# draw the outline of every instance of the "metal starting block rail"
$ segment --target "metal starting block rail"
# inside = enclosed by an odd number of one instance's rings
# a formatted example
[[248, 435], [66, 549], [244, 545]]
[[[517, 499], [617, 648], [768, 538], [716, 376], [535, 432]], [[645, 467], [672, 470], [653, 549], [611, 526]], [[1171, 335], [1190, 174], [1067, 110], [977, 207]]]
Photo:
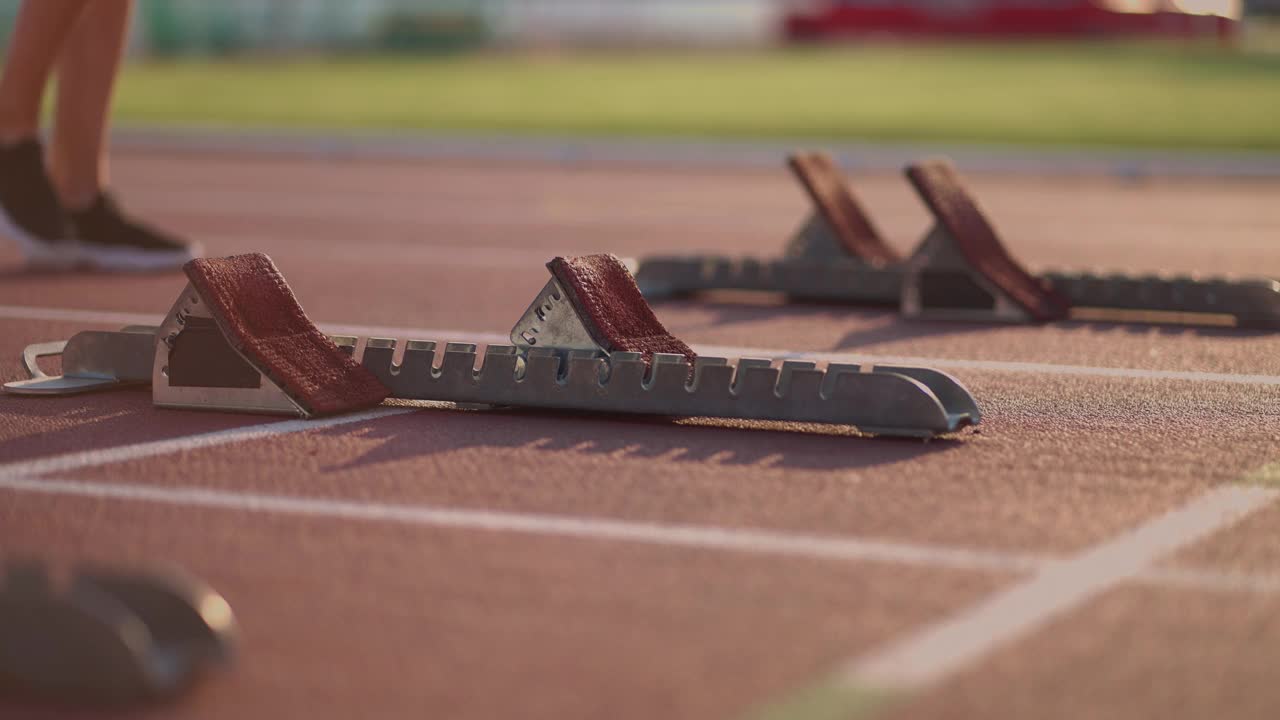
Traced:
[[[688, 348], [666, 333], [641, 298], [630, 275], [613, 255], [552, 262], [553, 276], [511, 331], [509, 345], [489, 345], [481, 352], [480, 343], [372, 338], [364, 342], [352, 336], [323, 336], [323, 363], [306, 354], [275, 353], [269, 337], [262, 343], [248, 343], [238, 329], [250, 321], [273, 327], [279, 324], [237, 297], [206, 297], [208, 283], [189, 266], [190, 283], [159, 328], [129, 328], [120, 332], [83, 332], [63, 343], [32, 346], [24, 356], [31, 379], [5, 384], [6, 392], [31, 395], [63, 395], [149, 383], [156, 406], [315, 416], [325, 397], [343, 397], [349, 385], [380, 388], [360, 401], [332, 403], [323, 412], [348, 411], [378, 403], [385, 397], [475, 405], [850, 425], [871, 434], [922, 438], [954, 432], [981, 420], [977, 402], [959, 382], [943, 372], [926, 368], [707, 357], [650, 350]], [[268, 274], [264, 281], [230, 283], [237, 286], [280, 287], [287, 296], [275, 299], [292, 322], [304, 316], [268, 258], [259, 255], [194, 262], [212, 278], [235, 262]], [[64, 376], [44, 375], [36, 365], [38, 355], [62, 354]], [[590, 285], [598, 277], [613, 277], [622, 289]], [[314, 382], [317, 376], [334, 377], [330, 384]], [[641, 307], [627, 303], [629, 290]]]
[[1168, 323], [1280, 330], [1280, 281], [1263, 278], [1241, 279], [1051, 272], [1033, 277], [1020, 267], [949, 161], [929, 161], [907, 167], [906, 175], [935, 218], [935, 224], [909, 258], [900, 256], [883, 238], [849, 184], [829, 157], [819, 153], [794, 154], [788, 163], [815, 207], [779, 259], [714, 256], [655, 256], [641, 259], [636, 278], [647, 299], [662, 299], [718, 290], [778, 292], [803, 301], [898, 307], [904, 316], [1006, 322], [1050, 321], [1069, 319], [1082, 321]]

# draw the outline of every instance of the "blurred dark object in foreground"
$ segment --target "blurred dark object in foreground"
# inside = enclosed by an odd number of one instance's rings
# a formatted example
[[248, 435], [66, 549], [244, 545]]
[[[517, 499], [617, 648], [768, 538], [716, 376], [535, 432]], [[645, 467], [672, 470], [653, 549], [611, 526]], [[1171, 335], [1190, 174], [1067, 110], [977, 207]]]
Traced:
[[224, 598], [203, 582], [175, 569], [128, 572], [99, 568], [81, 568], [68, 578], [54, 578], [41, 561], [12, 562], [0, 575], [0, 697], [63, 704], [114, 705], [168, 699], [189, 686], [209, 665], [230, 662], [238, 633], [234, 615]]

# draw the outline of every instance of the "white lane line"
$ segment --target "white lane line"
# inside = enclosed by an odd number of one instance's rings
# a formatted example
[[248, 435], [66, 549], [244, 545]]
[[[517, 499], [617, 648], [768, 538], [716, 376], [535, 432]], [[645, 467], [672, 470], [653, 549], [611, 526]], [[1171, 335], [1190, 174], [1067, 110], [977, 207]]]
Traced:
[[0, 318], [4, 319], [96, 323], [112, 325], [153, 325], [158, 324], [164, 319], [162, 314], [102, 311], [94, 311], [71, 309], [0, 305]]
[[156, 441], [69, 453], [0, 465], [0, 482], [148, 458], [242, 442], [321, 429], [416, 412], [418, 408], [404, 407], [382, 407], [363, 412], [311, 420], [296, 420], [278, 421]]
[[[200, 126], [179, 129], [143, 124], [113, 130], [113, 144], [131, 153], [165, 152], [187, 157], [194, 153], [249, 153], [272, 160], [297, 157], [326, 159], [345, 158], [477, 162], [533, 162], [557, 167], [602, 166], [610, 172], [640, 168], [699, 167], [715, 170], [749, 168], [775, 170], [795, 147], [812, 143], [788, 137], [780, 140], [632, 139], [459, 133], [418, 131], [411, 135], [393, 131], [363, 132], [262, 128], [234, 129]], [[1280, 177], [1280, 153], [1241, 154], [1177, 151], [1047, 149], [1035, 151], [1024, 148], [1004, 150], [978, 145], [939, 145], [836, 143], [822, 143], [841, 166], [894, 173], [924, 155], [947, 155], [968, 171], [1064, 176], [1114, 175], [1126, 179], [1142, 175], [1206, 177]]]
[[928, 686], [961, 669], [1125, 581], [1139, 577], [1163, 556], [1236, 522], [1277, 498], [1280, 490], [1255, 486], [1228, 485], [1209, 491], [1188, 504], [1073, 557], [1048, 564], [1030, 578], [863, 657], [855, 659], [839, 672], [840, 683], [853, 687], [906, 690]]
[[1179, 567], [1161, 567], [1148, 569], [1135, 579], [1140, 582], [1160, 587], [1219, 592], [1265, 594], [1280, 593], [1280, 574], [1251, 574]]
[[669, 525], [594, 518], [412, 505], [397, 505], [344, 500], [258, 494], [192, 487], [177, 487], [0, 476], [0, 489], [23, 492], [154, 503], [322, 518], [395, 523], [423, 526], [629, 542], [650, 545], [732, 551], [753, 554], [794, 556], [819, 559], [858, 560], [980, 571], [1025, 572], [1040, 566], [1046, 561], [1034, 555], [913, 545], [903, 543], [691, 525]]
[[[163, 321], [164, 315], [142, 313], [0, 305], [0, 319], [28, 320], [116, 325], [157, 325]], [[510, 342], [507, 335], [498, 333], [455, 330], [429, 329], [334, 323], [318, 323], [326, 333], [406, 339], [410, 338], [471, 340], [486, 343]]]
[[[1063, 561], [1050, 556], [994, 550], [968, 549], [880, 540], [810, 535], [745, 528], [658, 524], [599, 518], [429, 506], [383, 504], [348, 500], [269, 495], [192, 487], [175, 487], [0, 475], [0, 490], [132, 502], [150, 502], [190, 508], [203, 508], [333, 519], [410, 524], [418, 526], [494, 532], [509, 532], [597, 541], [617, 541], [662, 546], [817, 559], [878, 562], [943, 569], [1012, 573], [1051, 572], [1063, 566]], [[1152, 569], [1138, 571], [1132, 579], [1157, 586], [1239, 593], [1280, 593], [1280, 578], [1221, 573], [1192, 569]]]
[[[1192, 381], [1271, 386], [1280, 386], [1280, 375], [1220, 373], [1216, 372], [1155, 370], [1012, 361], [978, 360], [821, 352], [800, 352], [777, 349], [695, 344], [694, 349], [706, 355], [732, 357], [748, 356], [886, 365], [924, 365], [944, 369], [1059, 375]], [[323, 330], [330, 333], [410, 339], [453, 340], [487, 343], [505, 343], [509, 340], [506, 334], [448, 329], [418, 328], [331, 323], [318, 323]], [[0, 305], [0, 318], [128, 325], [158, 324], [162, 319], [160, 315]]]
[[[538, 267], [548, 260], [548, 252], [541, 250], [474, 245], [466, 246], [418, 243], [381, 243], [375, 246], [363, 241], [358, 245], [343, 244], [324, 249], [323, 255], [324, 261], [338, 261], [347, 267], [377, 259], [380, 255], [390, 253], [403, 263], [429, 263], [432, 269], [468, 268], [473, 269], [514, 269], [526, 271], [532, 267]], [[276, 238], [261, 237], [239, 234], [221, 233], [201, 236], [203, 241], [211, 245], [215, 244], [229, 252], [250, 252], [266, 246], [276, 247], [283, 254], [288, 246]]]

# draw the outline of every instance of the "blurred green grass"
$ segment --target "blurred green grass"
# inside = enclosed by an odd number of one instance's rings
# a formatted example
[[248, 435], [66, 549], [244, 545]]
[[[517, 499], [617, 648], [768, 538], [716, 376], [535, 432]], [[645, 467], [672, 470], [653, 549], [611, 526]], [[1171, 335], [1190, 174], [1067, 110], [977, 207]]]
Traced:
[[494, 53], [448, 57], [369, 57], [139, 62], [128, 67], [117, 98], [118, 118], [125, 124], [141, 125], [378, 130], [442, 130], [484, 133], [762, 138], [773, 137], [1027, 145], [1154, 147], [1188, 149], [1280, 150], [1280, 56], [1199, 46], [1143, 45], [995, 45], [862, 46], [855, 48], [717, 53], [675, 52], [606, 52], [558, 54]]

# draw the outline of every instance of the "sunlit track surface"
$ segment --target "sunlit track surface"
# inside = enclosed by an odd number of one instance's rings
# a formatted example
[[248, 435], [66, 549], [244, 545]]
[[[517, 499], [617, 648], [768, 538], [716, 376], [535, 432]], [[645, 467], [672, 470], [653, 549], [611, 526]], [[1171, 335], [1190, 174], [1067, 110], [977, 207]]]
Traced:
[[[794, 711], [816, 696], [845, 710], [887, 717], [1275, 717], [1280, 697], [1269, 677], [1280, 645], [1280, 553], [1271, 538], [1280, 512], [1268, 487], [1280, 474], [1280, 335], [1231, 329], [1068, 323], [1046, 327], [904, 322], [889, 312], [710, 298], [656, 304], [664, 324], [705, 353], [846, 362], [930, 364], [958, 376], [980, 401], [983, 425], [933, 442], [845, 437], [844, 431], [797, 425], [500, 410], [459, 412], [421, 403], [321, 422], [155, 409], [141, 390], [63, 399], [0, 399], [0, 547], [5, 555], [126, 563], [177, 562], [213, 583], [235, 607], [246, 641], [240, 663], [165, 710], [166, 717], [737, 717], [762, 706]], [[559, 253], [776, 255], [807, 205], [784, 170], [648, 169], [271, 158], [249, 154], [133, 155], [117, 158], [116, 182], [129, 205], [156, 222], [200, 237], [216, 255], [261, 249], [276, 259], [309, 314], [329, 331], [373, 336], [501, 343], [512, 316], [546, 281], [542, 262]], [[1280, 276], [1274, 244], [1280, 225], [1274, 183], [974, 176], [973, 184], [1031, 269]], [[9, 267], [0, 281], [0, 380], [19, 378], [21, 347], [88, 329], [156, 322], [185, 282], [178, 273], [127, 277], [23, 275]], [[857, 177], [861, 195], [888, 236], [908, 245], [930, 221], [896, 174]], [[10, 703], [0, 715], [74, 716]]]

